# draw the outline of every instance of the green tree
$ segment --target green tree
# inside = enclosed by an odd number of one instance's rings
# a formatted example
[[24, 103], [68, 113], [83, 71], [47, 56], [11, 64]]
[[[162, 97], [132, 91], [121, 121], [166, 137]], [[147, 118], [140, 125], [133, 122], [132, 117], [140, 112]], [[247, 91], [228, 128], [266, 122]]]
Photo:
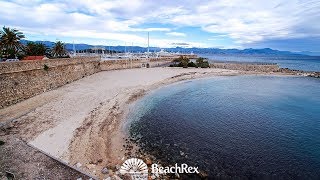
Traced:
[[181, 67], [187, 68], [188, 66], [189, 61], [190, 63], [190, 59], [186, 57], [182, 56], [179, 56], [181, 57], [175, 59], [171, 62], [175, 63], [171, 66], [174, 67], [178, 67], [176, 66]]
[[202, 64], [204, 62], [204, 58], [202, 57], [200, 57], [196, 59], [196, 63], [198, 64]]
[[210, 67], [209, 63], [206, 59], [206, 58], [199, 57], [198, 59], [197, 57], [196, 63], [197, 67], [205, 68], [209, 68]]
[[67, 53], [65, 48], [65, 44], [63, 42], [59, 41], [57, 41], [53, 47], [52, 49], [52, 53], [53, 57], [57, 57], [60, 58], [66, 56]]
[[181, 62], [180, 63], [183, 68], [188, 68], [188, 64], [190, 60], [187, 58], [183, 58]]
[[188, 67], [197, 67], [197, 65], [193, 62], [192, 61], [188, 63]]
[[172, 61], [175, 65], [181, 62], [181, 59], [179, 58], [177, 58]]
[[45, 55], [48, 49], [43, 43], [40, 43], [28, 42], [26, 46], [25, 47], [25, 54], [29, 56], [40, 56]]
[[15, 58], [18, 54], [23, 48], [23, 46], [20, 41], [22, 39], [26, 37], [23, 34], [23, 33], [16, 29], [14, 29], [7, 27], [4, 26], [0, 32], [0, 48], [2, 52], [2, 56], [6, 58]]

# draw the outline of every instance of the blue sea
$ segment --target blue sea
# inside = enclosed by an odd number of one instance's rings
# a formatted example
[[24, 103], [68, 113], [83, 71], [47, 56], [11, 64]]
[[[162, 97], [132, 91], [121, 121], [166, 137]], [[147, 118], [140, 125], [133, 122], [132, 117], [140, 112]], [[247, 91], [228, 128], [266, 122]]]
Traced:
[[272, 63], [276, 63], [282, 68], [287, 68], [297, 70], [309, 71], [313, 71], [320, 72], [320, 56], [316, 56], [294, 55], [245, 55], [241, 54], [237, 55], [217, 54], [200, 54], [197, 56], [204, 57], [205, 57], [212, 60], [225, 61], [249, 62], [255, 62]]
[[154, 156], [164, 164], [186, 163], [198, 167], [209, 174], [209, 178], [269, 179], [320, 179], [320, 80], [316, 78], [303, 77], [263, 76], [253, 76], [215, 77], [204, 79], [185, 81], [166, 86], [151, 92], [137, 102], [132, 106], [128, 118], [130, 123], [129, 130], [132, 137], [137, 139], [142, 150]]

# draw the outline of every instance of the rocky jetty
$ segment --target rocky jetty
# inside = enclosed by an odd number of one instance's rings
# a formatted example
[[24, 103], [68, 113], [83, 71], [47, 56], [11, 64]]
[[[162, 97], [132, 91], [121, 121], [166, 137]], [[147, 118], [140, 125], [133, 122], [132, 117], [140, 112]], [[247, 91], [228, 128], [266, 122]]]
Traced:
[[244, 62], [225, 62], [215, 61], [210, 64], [211, 69], [212, 68], [227, 69], [233, 70], [248, 71], [257, 72], [274, 73], [278, 73], [285, 74], [302, 76], [319, 78], [320, 76], [320, 72], [310, 71], [297, 70], [286, 68], [280, 68], [278, 64], [272, 63], [264, 63]]
[[299, 70], [294, 70], [287, 68], [281, 68], [276, 72], [280, 72], [283, 73], [296, 75], [310, 77], [320, 78], [320, 72], [305, 71]]

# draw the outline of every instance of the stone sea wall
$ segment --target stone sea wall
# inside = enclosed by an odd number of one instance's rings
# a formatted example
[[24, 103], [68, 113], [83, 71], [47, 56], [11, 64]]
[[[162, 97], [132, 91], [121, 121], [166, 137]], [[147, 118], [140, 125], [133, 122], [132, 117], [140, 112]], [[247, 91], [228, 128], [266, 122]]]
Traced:
[[38, 69], [43, 69], [44, 65], [46, 65], [50, 67], [53, 67], [65, 65], [69, 65], [83, 63], [87, 63], [93, 61], [99, 61], [101, 57], [79, 57], [75, 58], [66, 58], [56, 59], [40, 60], [36, 60], [32, 61], [28, 60], [29, 61], [8, 62], [10, 63], [2, 62], [0, 64], [0, 73], [6, 73], [22, 71]]
[[172, 61], [173, 57], [161, 58], [152, 58], [149, 62], [145, 59], [121, 60], [114, 60], [100, 61], [100, 57], [78, 57], [80, 58], [55, 59], [36, 61], [25, 61], [5, 63], [7, 62], [0, 63], [0, 108], [6, 107], [36, 95], [72, 82], [84, 77], [101, 71], [131, 68], [140, 68], [148, 63], [151, 68], [152, 67], [162, 65]]
[[210, 67], [215, 68], [227, 69], [234, 70], [250, 71], [265, 72], [275, 72], [279, 71], [279, 66], [276, 64], [270, 64], [252, 63], [237, 63], [219, 62], [214, 62], [210, 64]]
[[154, 67], [163, 65], [168, 63], [172, 61], [175, 58], [169, 57], [167, 58], [152, 58], [148, 61], [145, 59], [140, 59], [122, 60], [113, 60], [101, 61], [100, 64], [101, 71], [112, 70], [122, 69], [133, 68], [140, 68], [149, 64], [149, 67]]
[[[43, 62], [22, 62], [6, 63], [0, 64], [0, 68], [2, 65], [6, 68], [1, 69], [0, 74], [0, 108], [2, 108], [16, 103], [29, 98], [33, 96], [41, 93], [58, 87], [74, 81], [84, 77], [95, 73], [100, 71], [99, 62], [97, 61], [80, 61], [76, 63], [73, 60], [69, 63], [65, 60], [62, 59], [61, 62], [47, 60]], [[44, 68], [46, 64], [47, 68]]]

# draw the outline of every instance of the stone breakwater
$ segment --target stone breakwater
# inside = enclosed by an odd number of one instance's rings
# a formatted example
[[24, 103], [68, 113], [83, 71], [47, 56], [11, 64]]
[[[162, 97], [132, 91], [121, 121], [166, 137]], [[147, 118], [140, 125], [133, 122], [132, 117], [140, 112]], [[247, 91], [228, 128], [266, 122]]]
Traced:
[[276, 64], [271, 64], [265, 63], [267, 64], [257, 63], [237, 63], [231, 62], [233, 63], [223, 62], [214, 62], [210, 64], [210, 67], [215, 68], [228, 69], [235, 70], [248, 71], [265, 72], [276, 72], [280, 69], [278, 65]]
[[286, 68], [281, 68], [277, 71], [279, 72], [289, 74], [304, 76], [319, 78], [320, 78], [320, 72], [311, 72], [299, 70], [294, 70]]
[[320, 72], [311, 72], [299, 70], [294, 70], [286, 68], [280, 68], [277, 64], [269, 63], [251, 63], [231, 62], [214, 62], [210, 64], [211, 69], [212, 68], [228, 69], [232, 70], [251, 71], [258, 72], [275, 73], [279, 73], [293, 75], [306, 76], [311, 77], [320, 78]]
[[147, 63], [152, 67], [163, 65], [178, 57], [172, 57], [150, 58], [148, 62], [146, 59], [116, 60], [100, 61], [100, 57], [79, 57], [77, 58], [54, 59], [37, 61], [26, 61], [5, 63], [7, 62], [0, 63], [0, 108], [6, 107], [47, 91], [64, 85], [92, 74], [102, 71], [133, 68], [140, 68]]

